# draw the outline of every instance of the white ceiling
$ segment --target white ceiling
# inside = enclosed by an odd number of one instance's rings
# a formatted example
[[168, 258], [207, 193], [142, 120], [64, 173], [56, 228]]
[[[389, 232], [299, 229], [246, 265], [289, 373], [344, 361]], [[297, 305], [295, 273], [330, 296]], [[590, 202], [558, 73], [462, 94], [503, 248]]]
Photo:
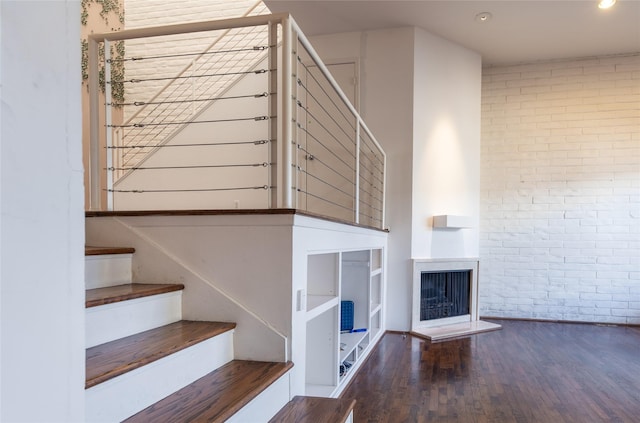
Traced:
[[[290, 12], [307, 36], [323, 34], [411, 26], [416, 26], [480, 53], [484, 64], [501, 64], [563, 58], [585, 57], [599, 55], [640, 52], [640, 0], [620, 0], [609, 10], [598, 9], [596, 0], [573, 0], [569, 1], [549, 0], [514, 0], [510, 1], [456, 0], [443, 1], [425, 0], [404, 1], [360, 0], [264, 0], [272, 12]], [[480, 12], [490, 12], [493, 16], [491, 20], [481, 23], [473, 19]]]

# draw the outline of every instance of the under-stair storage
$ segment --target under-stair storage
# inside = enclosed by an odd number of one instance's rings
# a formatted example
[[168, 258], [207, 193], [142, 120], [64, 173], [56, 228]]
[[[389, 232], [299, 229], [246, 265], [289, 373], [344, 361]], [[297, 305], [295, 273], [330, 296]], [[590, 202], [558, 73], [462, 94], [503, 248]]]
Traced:
[[[384, 255], [387, 239], [387, 232], [327, 220], [288, 210], [264, 213], [197, 212], [191, 213], [114, 212], [113, 216], [105, 213], [87, 218], [88, 242], [98, 245], [122, 243], [137, 247], [133, 257], [133, 286], [114, 288], [130, 297], [126, 300], [140, 308], [154, 297], [174, 301], [177, 295], [177, 312], [172, 320], [233, 322], [238, 325], [228, 332], [232, 345], [230, 360], [216, 369], [206, 370], [160, 398], [135, 407], [134, 411], [110, 420], [123, 420], [139, 413], [136, 419], [155, 418], [158, 408], [169, 410], [176, 400], [185, 407], [209, 408], [197, 399], [186, 401], [183, 396], [195, 396], [199, 386], [211, 387], [204, 396], [218, 402], [230, 397], [215, 390], [223, 386], [239, 395], [243, 390], [232, 384], [228, 388], [225, 381], [236, 380], [231, 362], [270, 362], [293, 366], [259, 395], [263, 400], [251, 401], [237, 412], [238, 416], [248, 416], [251, 409], [258, 410], [259, 416], [244, 420], [254, 422], [266, 421], [294, 396], [336, 397], [354, 375], [363, 360], [384, 333]], [[185, 288], [139, 299], [135, 284], [145, 281], [161, 282], [161, 286], [178, 282]], [[145, 328], [125, 334], [118, 334], [88, 347], [100, 346], [101, 342], [113, 342], [154, 328]], [[94, 308], [127, 309], [109, 299]], [[154, 312], [163, 309], [175, 313], [170, 305], [159, 304], [147, 309]], [[153, 323], [158, 327], [174, 323], [170, 321]], [[147, 384], [154, 388], [161, 381], [151, 380]], [[345, 304], [354, 305], [351, 311], [342, 311]], [[114, 384], [116, 378], [95, 386]], [[190, 413], [173, 416], [179, 421]], [[141, 368], [159, 366], [154, 362]], [[172, 370], [170, 374], [181, 374], [181, 370]]]
[[[308, 274], [307, 278], [308, 300], [306, 331], [306, 395], [331, 397], [339, 394], [369, 351], [382, 334], [383, 264], [383, 252], [381, 248], [308, 255], [307, 264]], [[317, 301], [318, 293], [326, 294], [323, 301]], [[338, 293], [332, 295], [334, 286]]]

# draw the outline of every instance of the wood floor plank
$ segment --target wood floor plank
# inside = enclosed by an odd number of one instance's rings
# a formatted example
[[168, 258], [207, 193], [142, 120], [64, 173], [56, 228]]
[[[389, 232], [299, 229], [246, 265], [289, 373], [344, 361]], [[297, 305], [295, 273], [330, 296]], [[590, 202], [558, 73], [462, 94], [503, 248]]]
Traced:
[[89, 246], [85, 246], [85, 256], [100, 255], [104, 255], [127, 254], [132, 254], [136, 251], [134, 248], [126, 247], [103, 247]]
[[322, 398], [316, 397], [296, 396], [271, 419], [268, 423], [298, 423], [303, 422], [326, 423], [344, 423], [355, 406], [355, 400], [338, 398]]
[[292, 363], [280, 363], [234, 360], [126, 420], [127, 423], [145, 423], [152, 422], [156, 423], [183, 422], [223, 422], [233, 415], [265, 389], [293, 367]]
[[87, 308], [134, 299], [154, 295], [182, 290], [184, 289], [184, 284], [126, 284], [122, 285], [86, 290], [85, 299], [85, 307]]
[[208, 322], [194, 321], [180, 321], [159, 328], [153, 329], [87, 349], [86, 354], [86, 380], [85, 387], [88, 388], [162, 358], [205, 340], [235, 328], [235, 323]]
[[501, 331], [480, 334], [465, 338], [435, 343], [409, 335], [386, 333], [340, 397], [356, 400], [354, 415], [358, 421], [386, 423], [397, 422], [533, 422], [597, 423], [602, 422], [637, 423], [640, 419], [640, 327], [613, 327], [596, 325], [490, 319], [504, 327]]

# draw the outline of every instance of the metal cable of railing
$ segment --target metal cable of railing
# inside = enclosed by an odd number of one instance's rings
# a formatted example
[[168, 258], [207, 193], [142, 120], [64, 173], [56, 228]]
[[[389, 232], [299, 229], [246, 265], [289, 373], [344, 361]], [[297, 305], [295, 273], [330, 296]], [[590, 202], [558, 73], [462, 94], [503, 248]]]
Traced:
[[[305, 109], [305, 113], [307, 116], [312, 118], [314, 124], [318, 125], [324, 131], [325, 135], [327, 135], [335, 141], [339, 145], [344, 149], [344, 152], [355, 158], [355, 152], [347, 146], [342, 142], [340, 140], [337, 135], [333, 133], [323, 121], [322, 117], [311, 112], [309, 107], [305, 107], [299, 100], [296, 103], [299, 108]], [[349, 136], [350, 135], [343, 131], [345, 135]], [[352, 142], [353, 143], [352, 147], [356, 144]], [[346, 139], [351, 142], [349, 138]], [[332, 119], [330, 116], [329, 114], [330, 119]]]
[[189, 124], [213, 123], [230, 122], [253, 121], [262, 121], [267, 120], [271, 117], [267, 116], [251, 116], [247, 117], [243, 117], [224, 119], [195, 120], [187, 121], [168, 122], [146, 123], [140, 123], [125, 125], [107, 125], [108, 128], [143, 128], [151, 126], [164, 126], [179, 125], [181, 126]]
[[[164, 122], [172, 116], [185, 116], [187, 110], [191, 105], [204, 99], [206, 95], [206, 93], [200, 97], [179, 100], [183, 105], [182, 109], [176, 106], [177, 102], [165, 101], [157, 101], [152, 103], [158, 103], [155, 107], [148, 112], [144, 117], [146, 120], [150, 118], [152, 122]], [[128, 139], [125, 135], [125, 142], [129, 144], [136, 144], [140, 142], [145, 142], [139, 140], [148, 140], [153, 131], [147, 131], [142, 133], [133, 135], [134, 139]], [[161, 133], [152, 138], [156, 138], [160, 137], [164, 138], [168, 135], [165, 133]], [[179, 90], [180, 86], [178, 85], [173, 85], [173, 91]], [[161, 103], [169, 104], [163, 107], [160, 106]], [[194, 115], [191, 111], [188, 115]], [[167, 94], [173, 94], [171, 91]], [[170, 104], [175, 104], [171, 107]]]
[[204, 188], [200, 189], [196, 188], [188, 189], [190, 188], [182, 189], [158, 189], [134, 190], [110, 189], [106, 191], [114, 193], [132, 193], [136, 194], [151, 193], [168, 193], [191, 192], [205, 192], [228, 191], [256, 190], [267, 190], [273, 187], [266, 185], [262, 186], [242, 186], [222, 188]]
[[313, 193], [307, 192], [299, 188], [296, 190], [300, 193], [307, 195], [325, 203], [330, 204], [346, 211], [351, 212], [353, 211], [353, 208], [348, 207], [328, 199], [328, 198], [317, 195]]
[[[324, 179], [321, 178], [317, 176], [312, 173], [307, 172], [307, 170], [299, 166], [297, 168], [298, 171], [303, 173], [321, 183], [327, 186], [332, 188], [334, 191], [342, 194], [346, 196], [350, 199], [354, 196], [352, 192], [348, 192], [335, 185], [332, 184]], [[310, 192], [304, 192], [308, 194]]]
[[148, 102], [140, 101], [115, 103], [107, 103], [107, 106], [113, 106], [117, 107], [126, 106], [143, 106], [159, 104], [167, 104], [200, 102], [205, 101], [205, 102], [214, 101], [235, 99], [248, 98], [254, 98], [265, 97], [269, 96], [269, 93], [265, 92], [263, 93], [232, 96], [211, 97], [202, 99], [182, 100], [154, 101]]
[[[318, 162], [324, 166], [328, 170], [332, 172], [349, 183], [355, 185], [354, 181], [349, 177], [344, 175], [337, 170], [332, 167], [325, 161], [319, 158], [319, 156], [312, 154], [302, 146], [298, 143], [298, 149], [306, 153], [304, 159], [310, 161], [314, 161]], [[339, 160], [339, 156], [335, 156], [338, 158]]]
[[[226, 142], [204, 143], [185, 143], [178, 145], [164, 144], [152, 145], [147, 147], [158, 148], [186, 147], [220, 146], [231, 145], [245, 145], [243, 144], [261, 145], [269, 143], [272, 140], [257, 140], [253, 141], [246, 141]], [[108, 150], [123, 149], [129, 149], [144, 148], [148, 146], [108, 146], [110, 147], [104, 147]]]
[[116, 62], [139, 61], [153, 59], [167, 58], [180, 57], [192, 57], [196, 56], [199, 57], [211, 55], [216, 54], [233, 53], [245, 51], [251, 51], [264, 50], [268, 47], [262, 46], [256, 46], [251, 48], [245, 48], [226, 50], [199, 52], [186, 53], [178, 54], [152, 55], [144, 57], [133, 57], [117, 58], [113, 58], [109, 60], [112, 63]]
[[[154, 99], [160, 98], [162, 100], [145, 102], [151, 105], [141, 117], [152, 122], [165, 122], [170, 118], [193, 116], [206, 106], [205, 98], [220, 94], [229, 84], [229, 78], [240, 76], [247, 72], [253, 72], [247, 68], [264, 56], [268, 47], [264, 45], [264, 29], [251, 28], [247, 30], [228, 30], [230, 36], [217, 43], [219, 50], [181, 55], [171, 54], [146, 57], [136, 57], [137, 61], [152, 59], [152, 62], [160, 62], [170, 57], [188, 57], [197, 54], [197, 58], [178, 75], [150, 78], [132, 78], [117, 82], [136, 83], [152, 83], [160, 81], [168, 81], [167, 85]], [[123, 137], [124, 144], [135, 144], [157, 142], [170, 137], [172, 129], [166, 127], [154, 129], [148, 127], [146, 131], [135, 133], [126, 133]], [[123, 163], [136, 162], [138, 157], [149, 151], [136, 151], [125, 156]], [[223, 71], [228, 63], [240, 63], [243, 67], [236, 72]], [[261, 73], [267, 71], [263, 69], [254, 72]], [[194, 103], [203, 103], [194, 108]], [[206, 56], [216, 56], [214, 60]], [[249, 43], [248, 47], [242, 46]]]
[[[344, 134], [348, 137], [352, 136], [344, 130], [342, 126], [338, 123], [334, 117], [327, 109], [323, 104], [303, 82], [299, 78], [297, 81], [298, 85], [302, 87], [310, 98], [314, 100], [318, 107], [320, 107], [327, 117], [329, 117]], [[326, 92], [318, 82], [318, 87], [322, 90], [325, 95], [331, 102], [335, 108], [342, 116], [354, 132], [355, 128], [344, 114], [337, 105]], [[317, 80], [314, 76], [313, 78], [317, 83]], [[354, 144], [356, 143], [352, 140], [351, 140]]]
[[[346, 166], [353, 170], [352, 165], [346, 162], [337, 152], [332, 149], [319, 138], [314, 135], [314, 134], [310, 132], [304, 127], [298, 123], [296, 126], [305, 134], [315, 141], [321, 147], [335, 157], [335, 159], [342, 163]], [[310, 150], [306, 149], [300, 144], [298, 144], [298, 148], [306, 153], [316, 156], [317, 154], [310, 153]]]
[[383, 223], [384, 185], [383, 176], [384, 160], [375, 149], [366, 133], [360, 135], [360, 170], [359, 175], [360, 181], [359, 214], [361, 223], [367, 223], [373, 226], [379, 226]]

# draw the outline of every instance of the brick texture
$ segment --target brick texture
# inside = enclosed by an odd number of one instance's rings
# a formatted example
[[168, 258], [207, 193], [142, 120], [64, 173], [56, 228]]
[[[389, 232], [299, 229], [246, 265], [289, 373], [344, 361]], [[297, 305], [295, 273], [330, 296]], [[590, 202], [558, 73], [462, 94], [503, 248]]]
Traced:
[[480, 283], [481, 315], [610, 323], [640, 324], [640, 54], [625, 55], [491, 67], [483, 69], [482, 107]]

